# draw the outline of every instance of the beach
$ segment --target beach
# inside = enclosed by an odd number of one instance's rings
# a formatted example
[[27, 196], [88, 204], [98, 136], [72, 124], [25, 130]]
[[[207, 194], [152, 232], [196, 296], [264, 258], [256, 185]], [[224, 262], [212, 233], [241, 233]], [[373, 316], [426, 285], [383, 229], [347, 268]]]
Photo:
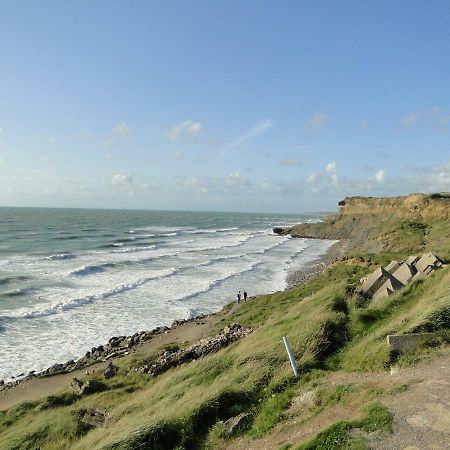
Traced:
[[[150, 330], [144, 331], [140, 330], [129, 336], [111, 336], [107, 342], [95, 342], [95, 346], [79, 359], [75, 361], [58, 362], [41, 372], [34, 372], [10, 381], [0, 386], [0, 409], [6, 409], [24, 401], [34, 401], [64, 389], [68, 386], [73, 378], [82, 377], [87, 374], [101, 374], [108, 365], [108, 361], [113, 361], [120, 366], [128, 364], [133, 357], [148, 354], [169, 344], [175, 344], [185, 346], [209, 337], [219, 329], [222, 324], [226, 323], [228, 317], [235, 313], [244, 304], [233, 301], [215, 312], [186, 319], [177, 319], [169, 326], [163, 326]], [[346, 246], [344, 241], [333, 241], [326, 252], [318, 256], [315, 260], [299, 269], [291, 272], [287, 278], [286, 291], [300, 286], [322, 272], [337, 259], [341, 256]], [[247, 302], [258, 302], [258, 296], [248, 297]], [[108, 343], [114, 341], [118, 342], [117, 347], [108, 347]], [[135, 345], [129, 345], [130, 339]]]
[[268, 215], [224, 213], [172, 213], [63, 210], [4, 209], [2, 216], [2, 258], [0, 262], [0, 354], [4, 355], [0, 365], [0, 380], [14, 381], [81, 358], [95, 346], [106, 342], [113, 336], [129, 336], [139, 331], [171, 326], [173, 322], [216, 312], [235, 299], [238, 291], [246, 289], [251, 297], [282, 290], [297, 285], [306, 274], [317, 272], [333, 256], [326, 256], [326, 261], [318, 262], [333, 242], [310, 239], [292, 239], [288, 236], [277, 236], [272, 232], [273, 227], [320, 220], [320, 215]]

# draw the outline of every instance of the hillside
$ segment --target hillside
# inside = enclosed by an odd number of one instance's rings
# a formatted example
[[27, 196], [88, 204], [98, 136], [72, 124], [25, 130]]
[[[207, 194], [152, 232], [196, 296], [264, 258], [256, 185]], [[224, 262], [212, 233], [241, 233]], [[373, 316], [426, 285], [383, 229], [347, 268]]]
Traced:
[[[434, 196], [416, 194], [406, 197], [378, 199], [356, 197], [343, 200], [340, 213], [320, 223], [299, 225], [283, 232], [296, 236], [345, 240], [347, 253], [308, 283], [291, 290], [253, 298], [240, 305], [229, 305], [220, 313], [193, 323], [185, 324], [163, 335], [138, 351], [116, 361], [120, 373], [105, 381], [100, 370], [80, 378], [101, 380], [103, 391], [78, 397], [69, 390], [67, 375], [58, 375], [44, 379], [58, 387], [51, 394], [9, 407], [0, 413], [0, 449], [224, 449], [233, 448], [278, 449], [389, 448], [388, 442], [402, 442], [401, 428], [406, 412], [399, 407], [398, 399], [420, 399], [426, 386], [426, 367], [441, 367], [449, 362], [450, 322], [450, 271], [448, 266], [380, 301], [363, 302], [355, 291], [361, 277], [381, 264], [416, 253], [433, 250], [446, 264], [450, 263], [450, 197], [444, 194]], [[132, 370], [155, 362], [160, 355], [186, 348], [207, 336], [214, 336], [232, 322], [254, 331], [222, 349], [154, 376]], [[431, 331], [437, 333], [431, 345], [400, 355], [389, 351], [386, 341], [387, 334]], [[430, 391], [436, 396], [420, 400], [425, 404], [436, 402], [441, 417], [450, 420], [450, 391], [447, 385]], [[105, 426], [96, 428], [81, 421], [88, 408], [103, 408], [109, 413]], [[294, 380], [281, 339], [287, 336], [297, 359], [301, 376]], [[430, 427], [429, 436], [436, 448], [447, 441], [449, 427]], [[228, 435], [227, 421], [242, 414], [242, 424]], [[428, 440], [426, 425], [410, 429]], [[417, 365], [422, 376], [407, 372]]]

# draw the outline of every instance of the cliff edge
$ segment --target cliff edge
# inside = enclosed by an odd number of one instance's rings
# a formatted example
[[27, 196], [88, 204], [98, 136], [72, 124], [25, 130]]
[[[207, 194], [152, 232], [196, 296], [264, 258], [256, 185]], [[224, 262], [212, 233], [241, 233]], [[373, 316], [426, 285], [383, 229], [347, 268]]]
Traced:
[[424, 194], [417, 193], [405, 196], [379, 198], [371, 197], [348, 197], [338, 203], [340, 210], [338, 214], [328, 216], [323, 222], [302, 224], [289, 228], [274, 231], [280, 234], [289, 234], [296, 237], [345, 240], [347, 249], [357, 247], [368, 252], [377, 253], [383, 250], [384, 246], [379, 238], [380, 234], [389, 233], [390, 227], [394, 222], [401, 223], [405, 233], [415, 231], [422, 234], [425, 240], [427, 235], [427, 225], [435, 221], [450, 219], [450, 193]]

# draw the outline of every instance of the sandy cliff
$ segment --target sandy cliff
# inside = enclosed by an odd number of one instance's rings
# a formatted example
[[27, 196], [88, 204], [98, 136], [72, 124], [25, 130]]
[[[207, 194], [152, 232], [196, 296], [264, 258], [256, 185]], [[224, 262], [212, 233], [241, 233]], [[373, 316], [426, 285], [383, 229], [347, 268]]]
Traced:
[[338, 214], [329, 216], [325, 221], [319, 223], [298, 225], [288, 229], [283, 229], [280, 233], [300, 237], [348, 240], [348, 247], [360, 247], [369, 252], [377, 252], [382, 250], [378, 241], [370, 238], [375, 230], [380, 228], [385, 223], [395, 220], [414, 222], [419, 224], [431, 222], [437, 220], [450, 220], [450, 193], [441, 193], [439, 194], [413, 194], [406, 196], [381, 198], [367, 197], [347, 197], [339, 203], [340, 210]]

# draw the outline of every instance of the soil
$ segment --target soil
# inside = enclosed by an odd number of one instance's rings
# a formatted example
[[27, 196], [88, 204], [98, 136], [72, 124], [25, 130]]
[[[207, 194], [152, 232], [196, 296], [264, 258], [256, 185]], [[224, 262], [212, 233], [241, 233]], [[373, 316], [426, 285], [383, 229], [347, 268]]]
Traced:
[[[438, 350], [434, 357], [410, 368], [394, 368], [390, 372], [370, 373], [361, 373], [333, 372], [328, 376], [327, 385], [343, 385], [354, 384], [388, 392], [379, 399], [393, 415], [393, 433], [377, 432], [372, 434], [356, 433], [365, 437], [368, 441], [369, 448], [375, 450], [450, 450], [450, 346]], [[293, 399], [292, 405], [281, 422], [265, 438], [254, 440], [246, 437], [227, 443], [225, 448], [231, 450], [245, 449], [250, 450], [275, 450], [289, 443], [293, 448], [310, 439], [337, 421], [359, 419], [363, 417], [358, 404], [343, 402], [326, 409], [319, 414], [308, 419], [314, 407], [314, 391], [309, 391]]]

